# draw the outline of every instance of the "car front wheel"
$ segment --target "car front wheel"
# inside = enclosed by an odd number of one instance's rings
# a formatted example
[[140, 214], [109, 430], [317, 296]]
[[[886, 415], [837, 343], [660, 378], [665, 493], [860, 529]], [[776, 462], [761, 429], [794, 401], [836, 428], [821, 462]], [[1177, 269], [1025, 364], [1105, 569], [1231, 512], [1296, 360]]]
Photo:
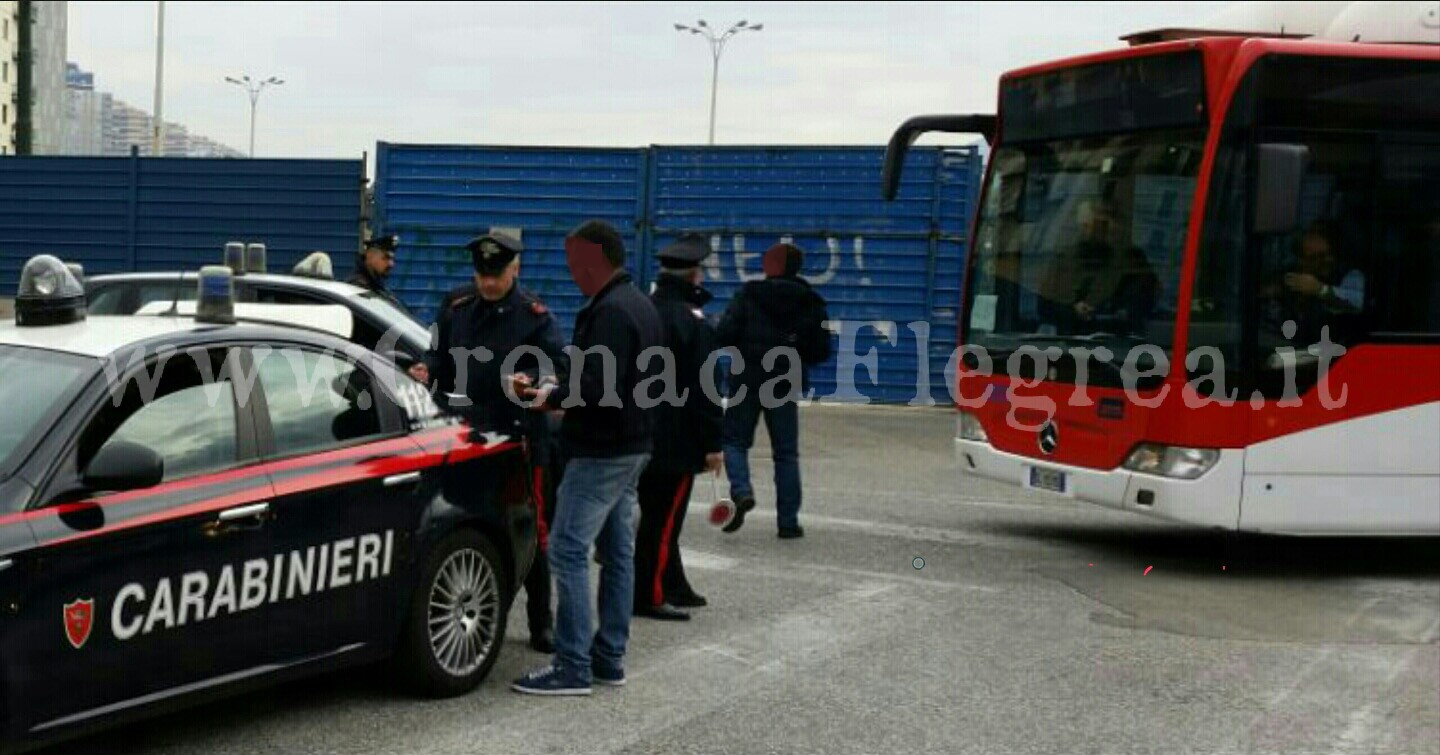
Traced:
[[401, 675], [417, 693], [433, 697], [449, 697], [464, 694], [474, 689], [488, 674], [497, 659], [506, 631], [505, 573], [497, 550], [485, 536], [469, 530], [448, 535], [427, 555], [406, 621], [405, 631], [396, 658]]

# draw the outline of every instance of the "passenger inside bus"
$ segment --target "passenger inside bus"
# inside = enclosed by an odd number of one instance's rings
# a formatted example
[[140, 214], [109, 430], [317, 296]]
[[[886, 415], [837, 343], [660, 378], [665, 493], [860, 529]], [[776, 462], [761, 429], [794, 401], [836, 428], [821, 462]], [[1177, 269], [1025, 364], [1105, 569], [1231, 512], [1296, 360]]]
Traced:
[[1098, 332], [1136, 336], [1145, 336], [1147, 320], [1155, 308], [1160, 290], [1160, 282], [1143, 250], [1124, 238], [1116, 239], [1115, 228], [1129, 229], [1129, 222], [1115, 223], [1116, 214], [1112, 204], [1100, 199], [1087, 199], [1078, 203], [1076, 217], [1079, 231], [1069, 264], [1057, 265], [1056, 269], [1070, 288], [1067, 295], [1055, 302], [1048, 313], [1065, 334], [1090, 334]]
[[1331, 342], [1346, 344], [1352, 340], [1357, 319], [1365, 307], [1365, 277], [1363, 272], [1347, 261], [1337, 248], [1338, 234], [1325, 223], [1316, 223], [1299, 238], [1291, 270], [1261, 290], [1272, 318], [1281, 322], [1292, 320], [1297, 324], [1295, 343], [1301, 348], [1320, 343], [1322, 335], [1327, 335]]

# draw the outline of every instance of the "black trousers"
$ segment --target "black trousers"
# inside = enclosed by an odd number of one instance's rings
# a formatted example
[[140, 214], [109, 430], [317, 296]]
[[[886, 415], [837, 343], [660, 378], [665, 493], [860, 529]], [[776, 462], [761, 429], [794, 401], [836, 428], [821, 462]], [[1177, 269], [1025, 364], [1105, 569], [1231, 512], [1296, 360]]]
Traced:
[[531, 468], [538, 517], [537, 526], [538, 540], [536, 557], [524, 583], [527, 596], [527, 615], [529, 631], [533, 634], [552, 627], [551, 590], [552, 581], [547, 559], [549, 530], [554, 521], [556, 494], [562, 469], [556, 464], [541, 464]]
[[666, 596], [692, 591], [685, 575], [678, 543], [694, 482], [694, 475], [671, 474], [647, 469], [642, 475], [638, 490], [641, 513], [635, 548], [635, 584], [634, 599], [637, 606], [653, 606], [666, 602]]

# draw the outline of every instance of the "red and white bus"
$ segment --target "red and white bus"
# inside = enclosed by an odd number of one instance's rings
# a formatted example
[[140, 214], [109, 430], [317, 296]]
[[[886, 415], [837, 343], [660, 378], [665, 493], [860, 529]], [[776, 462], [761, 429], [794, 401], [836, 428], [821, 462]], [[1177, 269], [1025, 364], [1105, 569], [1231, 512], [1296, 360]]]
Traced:
[[998, 116], [929, 116], [911, 119], [896, 134], [886, 161], [886, 196], [894, 196], [905, 149], [924, 131], [980, 132], [992, 145], [962, 291], [955, 452], [962, 474], [1022, 485], [1119, 509], [1228, 530], [1307, 534], [1440, 534], [1440, 34], [1434, 44], [1378, 44], [1231, 35], [1167, 39], [1019, 70], [1001, 78]]

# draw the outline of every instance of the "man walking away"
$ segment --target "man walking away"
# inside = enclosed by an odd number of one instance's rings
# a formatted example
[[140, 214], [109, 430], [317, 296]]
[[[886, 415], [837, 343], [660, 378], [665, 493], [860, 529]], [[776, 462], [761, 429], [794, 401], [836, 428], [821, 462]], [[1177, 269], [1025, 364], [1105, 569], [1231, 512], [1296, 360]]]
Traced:
[[676, 369], [676, 380], [667, 382], [684, 401], [679, 407], [663, 400], [655, 410], [655, 451], [639, 485], [641, 517], [636, 547], [635, 615], [661, 620], [684, 621], [691, 617], [680, 608], [706, 606], [706, 600], [692, 589], [684, 572], [678, 543], [696, 473], [716, 471], [722, 463], [721, 444], [722, 407], [705, 396], [701, 370], [716, 347], [714, 330], [704, 317], [703, 308], [713, 296], [700, 285], [705, 280], [701, 262], [712, 253], [707, 240], [696, 234], [687, 234], [657, 254], [661, 269], [651, 298], [660, 315], [665, 345]]
[[[562, 439], [567, 461], [550, 538], [549, 559], [557, 593], [556, 652], [552, 664], [526, 675], [511, 685], [516, 692], [539, 695], [589, 695], [593, 680], [605, 685], [624, 685], [624, 659], [633, 607], [635, 531], [638, 503], [637, 483], [652, 451], [653, 417], [635, 402], [635, 389], [642, 379], [636, 360], [644, 350], [661, 344], [661, 325], [655, 308], [624, 269], [625, 249], [619, 233], [607, 223], [589, 220], [566, 239], [566, 256], [573, 280], [589, 300], [575, 318], [570, 381], [556, 385], [532, 385], [523, 375], [516, 378], [514, 390], [537, 410], [563, 410]], [[589, 553], [593, 546], [601, 563], [598, 633], [592, 627], [589, 582]]]
[[[803, 251], [792, 244], [782, 243], [771, 247], [763, 257], [766, 279], [747, 283], [730, 303], [718, 327], [719, 345], [737, 348], [743, 360], [743, 371], [732, 378], [731, 397], [724, 415], [724, 459], [737, 514], [723, 530], [730, 534], [741, 528], [746, 514], [756, 506], [747, 458], [758, 422], [763, 414], [770, 440], [775, 471], [778, 536], [784, 540], [804, 537], [798, 518], [802, 496], [799, 462], [799, 425], [798, 400], [804, 388], [804, 370], [830, 357], [830, 335], [823, 325], [828, 318], [825, 300], [798, 276], [804, 261]], [[789, 349], [801, 359], [802, 385], [790, 385], [779, 406], [763, 407], [760, 388], [771, 380], [788, 373], [790, 358], [778, 356], [767, 371], [762, 365], [765, 355], [776, 349]]]

